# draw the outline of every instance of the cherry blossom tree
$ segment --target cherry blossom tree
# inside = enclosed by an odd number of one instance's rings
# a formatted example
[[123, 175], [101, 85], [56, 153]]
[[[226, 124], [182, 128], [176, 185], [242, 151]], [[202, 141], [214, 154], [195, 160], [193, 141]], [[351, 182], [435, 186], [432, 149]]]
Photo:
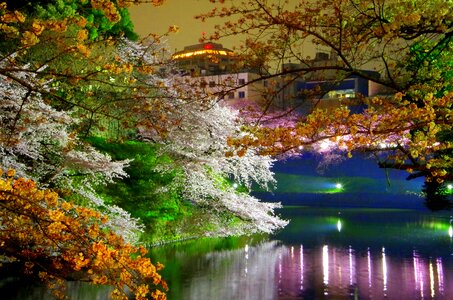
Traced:
[[[240, 152], [250, 147], [259, 147], [264, 154], [279, 154], [300, 149], [333, 149], [329, 145], [348, 153], [359, 150], [376, 153], [381, 166], [406, 170], [410, 173], [410, 177], [424, 176], [427, 181], [441, 182], [453, 179], [451, 159], [451, 120], [450, 113], [452, 98], [452, 15], [453, 7], [451, 1], [342, 1], [285, 1], [247, 0], [240, 3], [232, 1], [210, 1], [219, 3], [219, 7], [197, 17], [202, 20], [209, 18], [227, 18], [208, 38], [214, 40], [233, 35], [244, 37], [245, 42], [236, 50], [243, 55], [243, 65], [260, 71], [262, 78], [278, 78], [283, 75], [287, 80], [318, 78], [326, 78], [327, 73], [336, 83], [349, 76], [358, 76], [386, 87], [386, 95], [370, 99], [362, 99], [367, 108], [363, 113], [353, 113], [346, 106], [328, 110], [320, 109], [301, 117], [295, 126], [251, 127], [257, 139], [239, 138], [233, 143]], [[316, 48], [330, 54], [330, 60], [320, 65], [313, 60], [310, 48]], [[298, 66], [283, 70], [282, 65], [290, 61]], [[376, 76], [366, 70], [371, 68], [381, 75]]]
[[[21, 176], [30, 177], [43, 184], [53, 188], [68, 189], [85, 203], [109, 215], [109, 227], [131, 242], [137, 241], [135, 233], [143, 230], [137, 221], [119, 208], [107, 205], [95, 192], [95, 186], [127, 176], [125, 170], [129, 161], [115, 162], [86, 143], [83, 138], [94, 134], [117, 139], [135, 138], [137, 131], [143, 139], [162, 145], [161, 151], [174, 159], [173, 167], [183, 167], [186, 175], [181, 179], [184, 196], [192, 202], [207, 205], [215, 211], [225, 211], [241, 218], [250, 229], [236, 232], [264, 231], [270, 232], [287, 224], [273, 214], [274, 204], [265, 204], [220, 182], [228, 177], [250, 189], [253, 181], [264, 187], [273, 180], [270, 168], [272, 161], [269, 157], [258, 156], [255, 150], [237, 155], [231, 153], [228, 143], [229, 135], [242, 135], [236, 115], [229, 109], [219, 106], [213, 101], [189, 90], [182, 90], [182, 85], [164, 69], [159, 55], [166, 51], [156, 35], [142, 43], [121, 38], [113, 39], [109, 36], [90, 39], [83, 16], [76, 12], [61, 19], [34, 19], [29, 21], [18, 11], [10, 12], [3, 4], [2, 9], [4, 23], [3, 33], [12, 39], [4, 51], [0, 71], [3, 92], [9, 99], [2, 104], [2, 147], [4, 167], [16, 169]], [[92, 6], [105, 13], [110, 22], [117, 20], [117, 10], [106, 2], [92, 1]], [[23, 32], [23, 36], [17, 38], [13, 32]], [[113, 122], [117, 130], [108, 129]]]
[[[268, 156], [260, 156], [257, 150], [251, 149], [241, 154], [232, 154], [232, 148], [228, 146], [228, 140], [233, 136], [241, 135], [241, 122], [236, 111], [228, 107], [219, 105], [216, 100], [187, 101], [171, 97], [163, 99], [166, 106], [172, 106], [167, 117], [169, 123], [175, 125], [167, 127], [164, 134], [160, 134], [156, 131], [143, 125], [139, 126], [140, 135], [144, 139], [162, 144], [161, 152], [172, 157], [174, 161], [169, 165], [160, 166], [161, 171], [173, 170], [177, 165], [185, 171], [180, 183], [184, 186], [184, 196], [198, 205], [207, 206], [212, 210], [219, 212], [226, 211], [246, 221], [239, 230], [232, 232], [225, 229], [224, 235], [239, 234], [254, 232], [272, 232], [286, 225], [287, 222], [278, 218], [272, 210], [279, 207], [279, 203], [264, 203], [246, 193], [237, 191], [235, 186], [239, 184], [249, 189], [255, 184], [267, 189], [275, 182], [271, 168], [274, 160]], [[235, 184], [228, 184], [224, 178], [228, 178]]]
[[[127, 77], [131, 66], [111, 64], [105, 67], [102, 55], [90, 52], [112, 48], [114, 43], [108, 36], [91, 42], [88, 38], [83, 17], [76, 13], [69, 16], [56, 19], [31, 18], [17, 10], [9, 10], [5, 3], [0, 3], [0, 33], [2, 37], [0, 55], [0, 154], [0, 169], [9, 169], [6, 180], [0, 179], [0, 217], [2, 225], [1, 250], [2, 263], [15, 263], [24, 268], [25, 273], [60, 286], [62, 280], [71, 278], [71, 271], [84, 273], [81, 277], [71, 279], [86, 280], [90, 278], [93, 283], [118, 285], [113, 296], [126, 297], [125, 285], [140, 299], [150, 296], [156, 299], [165, 299], [165, 294], [159, 290], [152, 291], [146, 281], [152, 279], [155, 285], [162, 284], [164, 291], [166, 286], [149, 260], [139, 257], [147, 252], [130, 245], [137, 243], [139, 235], [143, 230], [143, 226], [127, 212], [116, 206], [107, 205], [94, 191], [94, 187], [127, 176], [125, 169], [130, 161], [112, 161], [108, 155], [102, 154], [83, 140], [82, 125], [93, 121], [100, 116], [118, 120], [115, 109], [109, 111], [104, 108], [115, 94], [120, 95], [128, 84]], [[110, 18], [117, 13], [112, 1], [91, 1], [98, 11], [104, 11]], [[97, 91], [109, 96], [98, 102], [93, 101], [93, 96]], [[55, 296], [64, 296], [58, 288]], [[115, 81], [122, 79], [121, 84], [115, 85]], [[16, 169], [19, 178], [13, 178]], [[66, 200], [60, 199], [57, 190]]]

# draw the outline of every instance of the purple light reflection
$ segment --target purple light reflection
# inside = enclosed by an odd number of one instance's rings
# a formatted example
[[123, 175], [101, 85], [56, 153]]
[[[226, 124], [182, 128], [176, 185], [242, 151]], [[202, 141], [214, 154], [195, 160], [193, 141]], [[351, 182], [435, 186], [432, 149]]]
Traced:
[[[309, 299], [324, 299], [328, 297], [356, 297], [363, 299], [443, 299], [447, 296], [453, 296], [453, 284], [446, 285], [442, 258], [421, 258], [415, 250], [410, 259], [392, 257], [384, 247], [380, 251], [368, 249], [363, 253], [356, 252], [351, 245], [347, 249], [324, 245], [316, 249], [305, 249], [303, 245], [293, 246], [281, 258], [278, 265], [279, 277], [278, 284], [279, 298], [309, 295]], [[449, 276], [453, 279], [453, 270]]]
[[444, 294], [444, 277], [442, 263], [442, 258], [437, 258], [436, 261], [437, 272], [438, 278], [438, 290], [441, 296], [442, 295]]

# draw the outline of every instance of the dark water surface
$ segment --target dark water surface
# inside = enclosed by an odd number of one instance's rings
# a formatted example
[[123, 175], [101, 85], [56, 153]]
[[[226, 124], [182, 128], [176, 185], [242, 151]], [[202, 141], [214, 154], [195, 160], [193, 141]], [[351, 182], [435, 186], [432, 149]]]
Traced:
[[[421, 189], [421, 181], [409, 182], [404, 180], [405, 174], [377, 169], [372, 162], [355, 159], [346, 162], [321, 174], [315, 172], [316, 165], [314, 159], [280, 162], [275, 168], [279, 182], [273, 194], [257, 193], [258, 197], [270, 201], [281, 201], [286, 205], [279, 212], [283, 218], [290, 220], [289, 226], [272, 236], [259, 236], [198, 240], [151, 249], [150, 253], [154, 261], [159, 261], [166, 265], [162, 275], [168, 282], [170, 288], [168, 300], [213, 300], [336, 299], [385, 299], [406, 300], [429, 299], [453, 299], [453, 233], [451, 211], [430, 211], [423, 204], [423, 199], [415, 195]], [[0, 282], [0, 299], [29, 300], [51, 299], [42, 288], [9, 278]], [[67, 289], [72, 299], [108, 299], [109, 288], [97, 288], [87, 285], [73, 284]], [[335, 183], [342, 183], [342, 189], [335, 189]]]
[[453, 299], [453, 243], [449, 212], [433, 213], [426, 211], [406, 209], [379, 209], [357, 208], [344, 209], [340, 212], [336, 209], [301, 207], [287, 207], [282, 210], [282, 215], [292, 220], [289, 226], [269, 240], [260, 240], [256, 238], [228, 239], [223, 241], [202, 241], [170, 246], [165, 250], [153, 253], [167, 266], [165, 274], [170, 286], [169, 299], [361, 299]]
[[[260, 239], [256, 237], [191, 242], [181, 245], [172, 245], [153, 251], [154, 256], [167, 266], [164, 275], [170, 284], [169, 299], [247, 299], [374, 299], [414, 300], [419, 299], [453, 299], [453, 233], [451, 211], [434, 212], [427, 209], [419, 195], [423, 180], [405, 181], [406, 173], [379, 169], [374, 162], [355, 157], [336, 166], [322, 170], [321, 175], [317, 169], [319, 161], [313, 155], [303, 158], [279, 162], [274, 168], [278, 181], [275, 193], [255, 193], [260, 198], [267, 201], [281, 201], [285, 206], [280, 212], [283, 218], [291, 220], [288, 226], [280, 232], [266, 239]], [[343, 184], [341, 190], [335, 187], [337, 183]]]
[[[224, 299], [250, 300], [255, 299], [410, 299], [453, 299], [453, 231], [450, 212], [433, 212], [423, 209], [377, 208], [335, 208], [296, 206], [287, 206], [281, 210], [281, 216], [292, 220], [287, 228], [272, 237], [260, 236], [200, 240], [151, 249], [152, 258], [166, 264], [163, 275], [169, 283], [170, 289], [168, 296], [169, 300], [195, 299], [199, 300]], [[0, 282], [1, 299], [51, 299], [41, 287], [10, 279]], [[108, 299], [109, 289], [73, 283], [68, 289], [71, 299]]]

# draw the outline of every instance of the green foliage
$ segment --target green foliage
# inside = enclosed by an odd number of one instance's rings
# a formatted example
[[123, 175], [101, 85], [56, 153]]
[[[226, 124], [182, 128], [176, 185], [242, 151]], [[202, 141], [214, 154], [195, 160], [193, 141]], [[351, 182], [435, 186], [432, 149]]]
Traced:
[[[181, 238], [179, 232], [182, 225], [193, 213], [193, 206], [181, 197], [181, 191], [174, 183], [175, 178], [181, 175], [178, 170], [164, 174], [153, 171], [160, 164], [168, 162], [169, 158], [156, 156], [156, 146], [136, 141], [129, 141], [122, 143], [108, 141], [104, 139], [91, 137], [86, 140], [102, 152], [109, 154], [114, 160], [133, 159], [126, 171], [130, 177], [117, 181], [116, 183], [98, 187], [98, 191], [107, 203], [117, 205], [130, 212], [133, 217], [140, 218], [146, 227], [145, 240], [152, 241], [162, 240], [166, 238], [173, 239]], [[184, 227], [184, 235], [192, 235], [189, 227]]]
[[[414, 75], [411, 80], [411, 84], [421, 84], [430, 87], [437, 97], [441, 97], [445, 93], [452, 91], [453, 89], [452, 83], [453, 79], [453, 35], [449, 34], [440, 40], [431, 40], [427, 39], [417, 42], [410, 46], [410, 59], [403, 67]], [[427, 92], [431, 92], [429, 88]]]
[[[106, 186], [103, 192], [109, 197], [112, 204], [117, 204], [131, 211], [136, 217], [145, 218], [145, 219], [158, 217], [167, 220], [173, 220], [179, 213], [179, 204], [180, 200], [179, 190], [169, 187], [177, 174], [177, 170], [171, 173], [163, 174], [154, 171], [157, 165], [165, 162], [169, 158], [163, 158], [156, 156], [156, 147], [146, 143], [132, 141], [128, 141], [123, 143], [111, 142], [101, 138], [89, 138], [88, 141], [99, 150], [110, 155], [115, 160], [133, 159], [127, 170], [129, 177], [125, 178], [118, 182]], [[157, 190], [167, 189], [168, 190], [162, 193]]]
[[32, 10], [34, 5], [46, 5], [50, 3], [54, 2], [54, 0], [35, 0], [33, 1], [29, 0], [6, 0], [7, 6], [10, 9], [30, 10]]
[[86, 28], [89, 32], [89, 37], [92, 41], [97, 38], [101, 35], [112, 36], [116, 37], [124, 35], [131, 40], [138, 40], [138, 35], [134, 31], [133, 24], [130, 18], [129, 12], [126, 8], [121, 8], [118, 10], [121, 18], [118, 22], [111, 22], [105, 15], [102, 11], [94, 9], [87, 9], [88, 13], [84, 16], [88, 22]]
[[73, 17], [83, 17], [88, 21], [84, 28], [88, 30], [90, 40], [94, 40], [102, 36], [111, 37], [115, 37], [124, 36], [132, 40], [137, 40], [138, 36], [134, 31], [133, 24], [130, 18], [128, 9], [119, 7], [117, 1], [112, 1], [116, 5], [120, 18], [116, 21], [110, 21], [103, 11], [93, 8], [90, 1], [78, 0], [72, 0], [68, 1], [60, 0], [49, 0], [27, 1], [7, 1], [8, 7], [15, 9], [20, 9], [28, 14], [40, 19], [51, 20], [60, 20]]
[[425, 196], [425, 204], [429, 209], [434, 210], [438, 210], [451, 209], [452, 205], [449, 199], [450, 193], [445, 183], [439, 184], [438, 182], [434, 181], [429, 182], [425, 181], [422, 191]]
[[[211, 169], [210, 170], [209, 168], [208, 173], [213, 179], [216, 184], [218, 189], [225, 191], [232, 187], [236, 186], [235, 188], [237, 192], [242, 193], [247, 193], [250, 191], [244, 185], [240, 185], [232, 180], [221, 175], [215, 172]], [[259, 186], [255, 188], [259, 189]]]
[[[169, 157], [156, 156], [157, 146], [136, 141], [118, 142], [113, 142], [97, 137], [91, 137], [86, 140], [103, 153], [107, 153], [115, 160], [134, 159], [126, 170], [129, 176], [112, 184], [98, 187], [97, 191], [108, 204], [117, 205], [130, 212], [133, 217], [140, 218], [146, 228], [145, 233], [142, 237], [142, 241], [148, 244], [153, 244], [162, 242], [189, 239], [204, 236], [208, 233], [218, 233], [227, 230], [234, 232], [235, 228], [239, 229], [247, 225], [245, 221], [230, 213], [213, 211], [207, 207], [199, 205], [195, 206], [184, 200], [182, 193], [183, 187], [177, 184], [179, 177], [184, 175], [177, 169], [164, 174], [154, 171], [159, 164], [168, 164], [170, 161]], [[229, 180], [217, 175], [218, 184], [225, 189], [233, 183]], [[246, 188], [239, 186], [238, 192]]]

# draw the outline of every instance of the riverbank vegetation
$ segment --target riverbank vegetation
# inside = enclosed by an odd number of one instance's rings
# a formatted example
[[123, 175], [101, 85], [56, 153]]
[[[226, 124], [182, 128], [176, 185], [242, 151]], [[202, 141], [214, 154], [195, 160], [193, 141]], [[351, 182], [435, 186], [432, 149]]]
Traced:
[[62, 200], [56, 192], [38, 188], [33, 180], [21, 178], [14, 179], [15, 171], [10, 169], [6, 174], [6, 178], [0, 179], [0, 219], [2, 220], [1, 243], [2, 264], [7, 268], [14, 268], [16, 264], [27, 275], [37, 275], [49, 288], [57, 298], [64, 298], [64, 280], [78, 280], [99, 284], [116, 286], [111, 297], [122, 299], [130, 292], [136, 295], [136, 299], [146, 299], [148, 294], [157, 299], [163, 299], [167, 288], [166, 284], [158, 273], [163, 268], [159, 263], [155, 265], [146, 256], [147, 250], [143, 247], [135, 247], [128, 243], [111, 228], [108, 217], [95, 210]]
[[[220, 236], [239, 235], [261, 232], [270, 233], [286, 225], [273, 211], [278, 203], [263, 203], [248, 194], [253, 183], [267, 190], [273, 182], [272, 159], [253, 150], [243, 155], [225, 155], [229, 148], [227, 138], [241, 134], [242, 122], [234, 110], [219, 105], [214, 98], [175, 85], [170, 64], [164, 60], [166, 51], [158, 35], [151, 35], [143, 41], [137, 41], [127, 11], [130, 1], [56, 1], [20, 2], [9, 1], [0, 3], [0, 96], [0, 164], [5, 176], [1, 181], [0, 202], [2, 229], [0, 255], [3, 268], [22, 269], [27, 276], [39, 278], [50, 285], [56, 297], [65, 297], [61, 290], [64, 280], [80, 280], [117, 286], [112, 296], [123, 298], [131, 291], [138, 300], [147, 298], [164, 299], [166, 286], [158, 273], [163, 266], [144, 257], [146, 251], [140, 246], [204, 236]], [[151, 1], [156, 6], [163, 1]]]

